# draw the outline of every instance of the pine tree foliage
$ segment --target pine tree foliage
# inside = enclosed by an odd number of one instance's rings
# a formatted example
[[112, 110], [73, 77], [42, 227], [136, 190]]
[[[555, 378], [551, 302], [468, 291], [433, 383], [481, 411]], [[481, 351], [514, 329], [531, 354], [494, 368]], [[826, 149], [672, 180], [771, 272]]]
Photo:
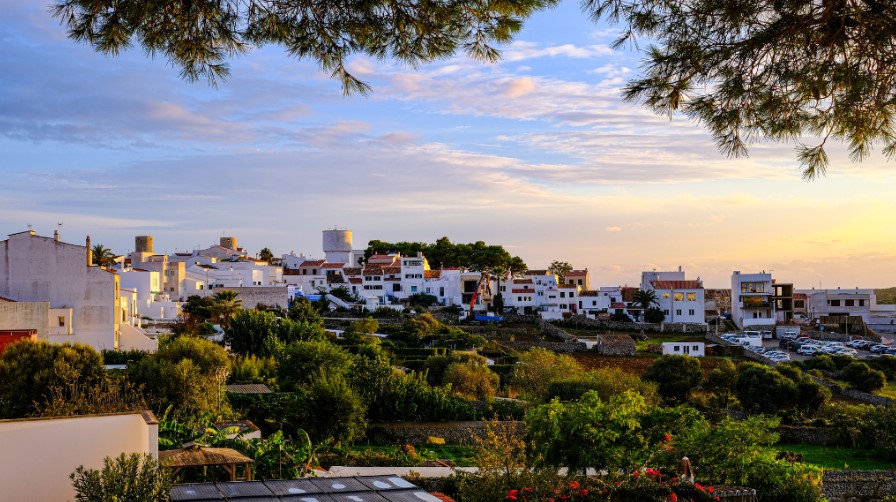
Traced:
[[[615, 43], [616, 47], [645, 38], [651, 41], [644, 49], [643, 74], [625, 88], [625, 99], [639, 101], [660, 114], [682, 113], [708, 127], [722, 152], [734, 157], [746, 155], [750, 144], [761, 139], [796, 142], [805, 180], [823, 175], [829, 163], [825, 147], [830, 138], [846, 142], [853, 162], [866, 158], [877, 143], [889, 159], [896, 153], [896, 1], [879, 0], [586, 0], [584, 7], [595, 20], [605, 19], [625, 25], [625, 30]], [[820, 139], [804, 140], [806, 136]]]

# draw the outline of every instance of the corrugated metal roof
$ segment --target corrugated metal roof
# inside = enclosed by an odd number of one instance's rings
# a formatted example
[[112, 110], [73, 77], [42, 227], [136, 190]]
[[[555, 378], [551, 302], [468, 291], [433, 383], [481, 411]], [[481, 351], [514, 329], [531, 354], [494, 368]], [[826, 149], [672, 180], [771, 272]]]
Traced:
[[267, 394], [273, 392], [264, 384], [236, 384], [232, 385], [227, 385], [226, 388], [227, 392], [243, 394]]
[[173, 502], [185, 501], [192, 502], [229, 500], [242, 502], [255, 501], [282, 502], [286, 501], [323, 502], [349, 501], [358, 502], [441, 502], [442, 500], [399, 476], [378, 476], [341, 477], [335, 478], [306, 478], [291, 480], [276, 480], [182, 484], [174, 486], [169, 493]]

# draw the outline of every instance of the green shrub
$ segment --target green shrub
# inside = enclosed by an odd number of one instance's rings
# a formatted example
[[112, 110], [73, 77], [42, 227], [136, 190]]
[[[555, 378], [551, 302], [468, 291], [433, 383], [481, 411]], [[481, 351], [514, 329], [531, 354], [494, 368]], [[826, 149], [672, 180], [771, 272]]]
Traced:
[[871, 369], [868, 365], [863, 362], [853, 362], [844, 368], [840, 374], [840, 378], [848, 383], [855, 389], [865, 392], [876, 392], [883, 388], [886, 384], [886, 378], [883, 372]]

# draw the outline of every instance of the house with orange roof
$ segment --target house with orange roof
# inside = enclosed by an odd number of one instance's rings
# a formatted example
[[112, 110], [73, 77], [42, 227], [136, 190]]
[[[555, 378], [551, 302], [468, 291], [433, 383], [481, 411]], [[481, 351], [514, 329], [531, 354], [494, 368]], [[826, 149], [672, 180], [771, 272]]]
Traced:
[[645, 291], [653, 291], [656, 295], [658, 306], [665, 314], [664, 322], [705, 324], [705, 310], [704, 289], [702, 281], [699, 277], [695, 280], [688, 280], [680, 266], [678, 271], [667, 272], [649, 271], [642, 272], [641, 289]]

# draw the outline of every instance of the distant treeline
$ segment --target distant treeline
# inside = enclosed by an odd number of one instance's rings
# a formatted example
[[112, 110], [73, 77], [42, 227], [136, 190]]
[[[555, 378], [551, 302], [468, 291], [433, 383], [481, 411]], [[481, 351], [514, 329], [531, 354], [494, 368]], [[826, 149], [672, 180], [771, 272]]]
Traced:
[[418, 242], [403, 242], [391, 243], [378, 240], [371, 240], [365, 252], [365, 260], [374, 254], [382, 254], [398, 252], [403, 256], [414, 256], [421, 251], [428, 261], [431, 268], [436, 269], [444, 267], [459, 267], [474, 270], [488, 270], [495, 271], [500, 270], [518, 273], [527, 270], [527, 266], [519, 256], [511, 256], [501, 245], [489, 245], [482, 241], [467, 244], [459, 243], [453, 243], [446, 237], [442, 237], [433, 244]]
[[896, 287], [890, 287], [892, 288], [876, 289], [874, 290], [877, 298], [877, 303], [882, 304], [896, 304]]

